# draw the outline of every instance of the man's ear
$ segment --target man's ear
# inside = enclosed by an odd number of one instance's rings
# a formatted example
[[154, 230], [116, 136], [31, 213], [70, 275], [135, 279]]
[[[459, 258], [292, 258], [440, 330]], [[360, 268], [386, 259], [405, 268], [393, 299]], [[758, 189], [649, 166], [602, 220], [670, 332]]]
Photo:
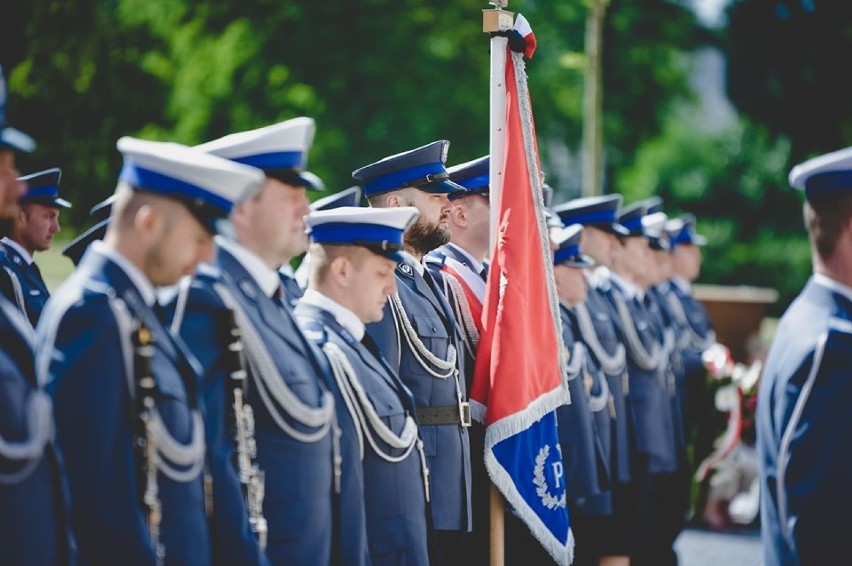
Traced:
[[385, 205], [388, 207], [399, 207], [404, 206], [403, 200], [400, 194], [394, 192], [390, 193], [386, 196]]
[[353, 275], [353, 266], [350, 260], [344, 255], [339, 255], [334, 258], [329, 266], [329, 273], [336, 284], [341, 287], [345, 288], [349, 286], [349, 283]]
[[450, 213], [450, 215], [455, 225], [462, 227], [467, 227], [466, 209], [465, 209], [464, 205], [460, 205], [454, 202], [454, 206]]
[[156, 237], [160, 225], [164, 220], [162, 212], [150, 204], [144, 204], [138, 208], [135, 214], [133, 223], [136, 233], [147, 243], [153, 241]]

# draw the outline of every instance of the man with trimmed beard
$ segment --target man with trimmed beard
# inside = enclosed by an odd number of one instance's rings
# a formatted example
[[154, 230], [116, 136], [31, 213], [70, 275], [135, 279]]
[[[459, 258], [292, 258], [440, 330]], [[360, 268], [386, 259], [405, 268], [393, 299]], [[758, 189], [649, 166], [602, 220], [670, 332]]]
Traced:
[[380, 351], [412, 392], [432, 480], [431, 507], [437, 554], [432, 563], [442, 565], [464, 562], [463, 539], [472, 528], [470, 452], [468, 429], [471, 423], [464, 368], [464, 358], [456, 321], [450, 307], [423, 261], [425, 254], [450, 241], [449, 215], [454, 207], [447, 196], [464, 188], [450, 181], [445, 165], [449, 142], [440, 140], [416, 149], [387, 157], [353, 172], [353, 177], [364, 184], [364, 192], [371, 206], [376, 208], [415, 206], [421, 217], [405, 231], [403, 258], [395, 270], [398, 292], [391, 297], [381, 321], [367, 326], [367, 331], [378, 345]]

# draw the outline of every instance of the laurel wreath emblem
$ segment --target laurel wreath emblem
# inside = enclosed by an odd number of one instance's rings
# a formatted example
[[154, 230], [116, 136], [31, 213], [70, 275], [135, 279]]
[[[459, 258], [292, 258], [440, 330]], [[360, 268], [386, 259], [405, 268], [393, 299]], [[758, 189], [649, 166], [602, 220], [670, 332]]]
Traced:
[[536, 486], [536, 493], [546, 507], [551, 510], [566, 506], [566, 497], [564, 491], [559, 498], [549, 493], [547, 482], [544, 473], [544, 466], [550, 452], [549, 445], [544, 445], [539, 452], [535, 460], [534, 475], [533, 482]]

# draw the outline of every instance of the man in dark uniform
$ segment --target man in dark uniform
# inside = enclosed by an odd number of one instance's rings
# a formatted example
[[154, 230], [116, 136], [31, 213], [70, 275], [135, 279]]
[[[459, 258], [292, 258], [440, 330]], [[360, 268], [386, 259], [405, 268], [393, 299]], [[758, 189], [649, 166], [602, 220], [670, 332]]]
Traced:
[[391, 296], [382, 321], [368, 325], [367, 330], [382, 353], [412, 392], [417, 406], [418, 420], [432, 477], [431, 506], [438, 555], [433, 562], [438, 565], [459, 563], [465, 560], [462, 545], [465, 533], [471, 530], [471, 479], [468, 428], [471, 422], [466, 390], [463, 347], [451, 309], [430, 272], [424, 267], [423, 258], [428, 252], [448, 242], [450, 237], [448, 218], [453, 206], [446, 196], [463, 188], [449, 180], [445, 166], [449, 142], [441, 140], [413, 150], [388, 157], [353, 172], [353, 178], [364, 183], [364, 191], [371, 205], [377, 208], [414, 206], [421, 212], [418, 220], [405, 231], [403, 259], [396, 269], [398, 292]]
[[789, 177], [792, 186], [805, 192], [804, 219], [811, 244], [814, 275], [780, 320], [762, 375], [758, 394], [757, 415], [758, 452], [761, 466], [761, 521], [765, 565], [852, 564], [852, 549], [848, 534], [848, 514], [852, 504], [852, 485], [849, 480], [849, 471], [852, 467], [852, 422], [849, 418], [849, 401], [852, 396], [850, 365], [852, 358], [852, 146], [805, 162], [793, 168]]
[[557, 247], [554, 253], [554, 275], [560, 302], [563, 346], [571, 352], [565, 374], [571, 394], [571, 404], [557, 408], [559, 435], [564, 465], [566, 493], [571, 513], [572, 528], [576, 537], [575, 562], [577, 566], [592, 565], [597, 566], [601, 557], [606, 554], [600, 542], [610, 534], [601, 531], [601, 518], [612, 514], [611, 506], [601, 505], [602, 495], [610, 492], [611, 430], [610, 400], [607, 380], [594, 356], [589, 354], [581, 338], [576, 310], [587, 298], [588, 286], [583, 269], [592, 267], [594, 263], [582, 250], [581, 239], [584, 228], [578, 223], [555, 231], [552, 238]]
[[46, 251], [51, 245], [54, 235], [60, 231], [59, 214], [61, 208], [71, 208], [70, 203], [59, 197], [59, 185], [62, 169], [54, 168], [23, 177], [18, 180], [27, 185], [27, 193], [19, 200], [20, 210], [11, 235], [2, 238], [2, 246], [5, 250], [5, 256], [0, 273], [0, 292], [26, 315], [34, 328], [49, 297], [49, 292], [34, 258], [34, 253]]
[[[12, 566], [44, 565], [48, 566], [69, 564], [71, 559], [68, 538], [67, 516], [62, 493], [62, 474], [51, 436], [53, 423], [50, 401], [37, 380], [34, 365], [34, 336], [29, 322], [10, 302], [0, 295], [0, 546], [3, 563]], [[5, 234], [19, 212], [18, 201], [25, 191], [25, 185], [16, 179], [19, 175], [15, 165], [15, 152], [31, 152], [36, 145], [29, 136], [9, 126], [5, 119], [5, 82], [0, 68], [0, 234]]]
[[659, 503], [669, 496], [671, 482], [679, 468], [676, 435], [671, 410], [674, 391], [671, 375], [669, 346], [666, 342], [664, 328], [648, 306], [650, 299], [647, 295], [647, 272], [653, 260], [648, 238], [641, 223], [648, 206], [640, 202], [624, 208], [617, 221], [630, 231], [616, 252], [610, 277], [616, 291], [609, 296], [619, 319], [627, 352], [630, 398], [635, 434], [635, 449], [633, 467], [636, 495], [631, 531], [631, 564], [640, 565], [650, 564], [657, 565], [674, 564], [677, 559], [670, 541], [670, 506]]
[[224, 564], [313, 565], [331, 561], [361, 565], [368, 557], [363, 519], [333, 514], [333, 497], [340, 492], [339, 467], [335, 463], [334, 401], [323, 383], [331, 378], [325, 359], [303, 335], [291, 311], [276, 270], [306, 249], [304, 216], [309, 212], [303, 169], [316, 127], [312, 118], [299, 117], [259, 129], [229, 135], [196, 148], [262, 169], [266, 177], [260, 192], [236, 204], [230, 218], [233, 239], [218, 237], [215, 261], [201, 266], [193, 281], [183, 280], [174, 307], [172, 330], [179, 333], [199, 359], [203, 368], [200, 390], [206, 410], [205, 419], [214, 485], [214, 531], [224, 533], [213, 540], [216, 562]]
[[98, 240], [102, 240], [105, 236], [111, 212], [112, 205], [115, 199], [115, 195], [111, 195], [110, 197], [95, 205], [90, 209], [89, 214], [96, 223], [77, 236], [63, 248], [62, 254], [72, 261], [76, 267], [91, 243]]
[[586, 300], [574, 307], [578, 330], [578, 337], [586, 346], [588, 355], [596, 361], [605, 375], [610, 393], [608, 410], [612, 435], [610, 471], [611, 492], [587, 498], [586, 506], [594, 516], [588, 519], [587, 537], [594, 537], [593, 548], [601, 558], [601, 563], [613, 566], [627, 564], [629, 560], [629, 516], [632, 511], [631, 445], [633, 444], [632, 413], [629, 409], [627, 364], [622, 332], [610, 296], [614, 291], [609, 277], [614, 255], [621, 246], [617, 238], [629, 232], [616, 221], [622, 200], [621, 195], [604, 195], [571, 200], [555, 207], [554, 211], [563, 223], [583, 225], [580, 244], [584, 252], [591, 256], [598, 265], [595, 271], [585, 271], [587, 286]]
[[381, 320], [388, 296], [396, 290], [395, 267], [401, 259], [404, 230], [419, 213], [412, 207], [382, 209], [344, 208], [310, 213], [306, 220], [310, 230], [312, 263], [309, 287], [294, 311], [307, 336], [320, 346], [332, 365], [335, 379], [331, 386], [335, 396], [339, 424], [342, 432], [341, 444], [347, 496], [341, 502], [364, 507], [371, 565], [402, 564], [428, 566], [427, 523], [428, 469], [415, 418], [414, 402], [409, 391], [383, 358], [365, 330], [365, 324]]
[[175, 144], [121, 138], [117, 145], [125, 159], [105, 240], [92, 245], [77, 270], [48, 303], [38, 327], [37, 373], [53, 396], [59, 448], [67, 470], [73, 525], [82, 561], [92, 564], [210, 564], [210, 547], [202, 472], [205, 462], [204, 429], [196, 394], [199, 367], [157, 318], [156, 287], [174, 284], [212, 254], [212, 235], [217, 220], [227, 215], [233, 203], [258, 188], [263, 176], [255, 170]]

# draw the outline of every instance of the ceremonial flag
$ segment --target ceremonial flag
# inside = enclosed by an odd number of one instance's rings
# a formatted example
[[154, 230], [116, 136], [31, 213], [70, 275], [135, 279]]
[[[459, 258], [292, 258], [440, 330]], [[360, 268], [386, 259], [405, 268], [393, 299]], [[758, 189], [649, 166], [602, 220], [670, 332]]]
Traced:
[[[571, 401], [562, 377], [561, 329], [548, 233], [545, 225], [543, 195], [532, 114], [522, 55], [509, 50], [505, 68], [506, 102], [505, 155], [492, 155], [492, 159], [503, 159], [502, 191], [498, 186], [498, 228], [493, 246], [483, 310], [483, 333], [480, 340], [471, 394], [474, 416], [486, 425], [485, 446], [486, 467], [493, 482], [534, 535], [559, 564], [570, 564], [573, 557], [573, 539], [566, 502], [563, 468], [557, 432], [556, 408]], [[529, 25], [519, 16], [522, 25]]]

